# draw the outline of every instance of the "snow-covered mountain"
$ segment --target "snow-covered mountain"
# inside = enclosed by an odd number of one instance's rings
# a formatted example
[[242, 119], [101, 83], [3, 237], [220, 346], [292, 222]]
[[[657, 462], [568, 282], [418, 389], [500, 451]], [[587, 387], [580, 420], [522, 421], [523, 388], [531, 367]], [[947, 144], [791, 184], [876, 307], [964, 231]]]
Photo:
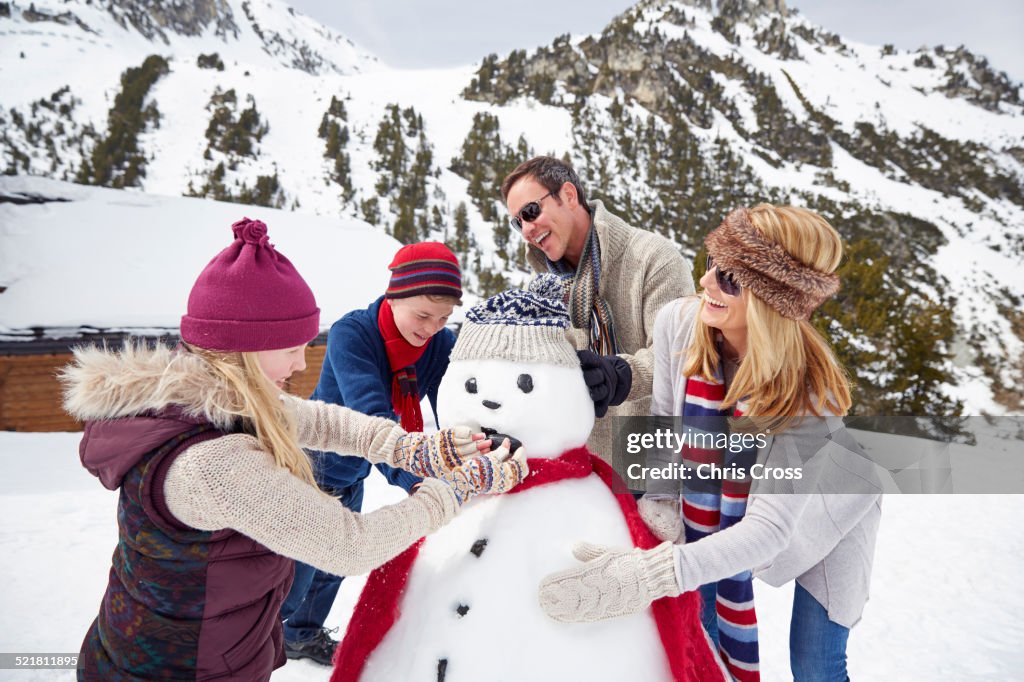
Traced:
[[[633, 223], [670, 235], [688, 257], [699, 253], [701, 236], [733, 205], [764, 200], [810, 205], [829, 217], [851, 245], [843, 293], [819, 318], [859, 381], [860, 403], [876, 411], [947, 414], [962, 400], [968, 413], [1021, 411], [1024, 376], [1024, 279], [1018, 275], [1024, 251], [1024, 110], [1019, 86], [963, 48], [909, 52], [851, 42], [815, 26], [777, 0], [643, 1], [595, 35], [556, 37], [548, 48], [489, 56], [466, 68], [406, 71], [387, 68], [358, 46], [275, 0], [208, 0], [193, 3], [42, 0], [0, 3], [0, 145], [5, 171], [169, 195], [188, 194], [370, 222], [400, 239], [444, 238], [464, 253], [471, 286], [484, 294], [525, 278], [522, 241], [508, 229], [495, 187], [509, 167], [529, 153], [568, 154], [591, 189]], [[9, 273], [0, 273], [0, 286], [14, 287]]]

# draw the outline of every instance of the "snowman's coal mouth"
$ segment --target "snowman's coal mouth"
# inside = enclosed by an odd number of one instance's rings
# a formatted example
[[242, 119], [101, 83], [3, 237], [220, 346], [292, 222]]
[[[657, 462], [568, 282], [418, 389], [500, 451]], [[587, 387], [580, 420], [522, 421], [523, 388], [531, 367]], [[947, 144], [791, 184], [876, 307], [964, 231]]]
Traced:
[[498, 448], [507, 437], [510, 441], [511, 445], [510, 452], [514, 453], [522, 446], [522, 442], [514, 437], [507, 434], [501, 433], [492, 428], [481, 426], [481, 430], [487, 437], [492, 439], [492, 447]]

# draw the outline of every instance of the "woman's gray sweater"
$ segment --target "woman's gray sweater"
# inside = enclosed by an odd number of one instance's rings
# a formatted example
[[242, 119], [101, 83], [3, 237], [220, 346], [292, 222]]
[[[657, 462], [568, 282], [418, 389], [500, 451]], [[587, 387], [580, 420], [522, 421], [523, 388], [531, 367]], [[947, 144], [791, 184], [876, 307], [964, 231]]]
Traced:
[[[755, 576], [776, 587], [794, 579], [822, 604], [832, 621], [849, 628], [859, 621], [868, 596], [875, 540], [879, 522], [882, 487], [873, 464], [863, 456], [839, 417], [829, 416], [822, 418], [808, 418], [767, 439], [767, 445], [759, 450], [757, 462], [769, 467], [800, 467], [803, 477], [798, 482], [785, 481], [778, 488], [755, 481], [743, 519], [732, 526], [688, 545], [676, 545], [675, 553], [684, 591], [752, 568]], [[688, 296], [669, 303], [658, 314], [654, 329], [654, 370], [652, 415], [680, 416], [686, 389], [686, 378], [682, 372], [686, 351], [692, 340], [700, 299]]]

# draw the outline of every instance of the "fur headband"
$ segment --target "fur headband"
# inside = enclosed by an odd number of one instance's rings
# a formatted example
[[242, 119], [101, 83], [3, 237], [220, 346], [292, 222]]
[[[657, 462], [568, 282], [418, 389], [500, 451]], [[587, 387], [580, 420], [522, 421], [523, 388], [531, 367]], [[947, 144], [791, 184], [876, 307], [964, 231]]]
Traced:
[[786, 319], [807, 320], [812, 312], [839, 289], [839, 277], [833, 273], [824, 273], [808, 266], [793, 257], [779, 244], [769, 241], [752, 225], [747, 208], [740, 208], [732, 211], [726, 216], [721, 225], [706, 236], [705, 243], [708, 252], [721, 270], [732, 275], [741, 286], [748, 289]]

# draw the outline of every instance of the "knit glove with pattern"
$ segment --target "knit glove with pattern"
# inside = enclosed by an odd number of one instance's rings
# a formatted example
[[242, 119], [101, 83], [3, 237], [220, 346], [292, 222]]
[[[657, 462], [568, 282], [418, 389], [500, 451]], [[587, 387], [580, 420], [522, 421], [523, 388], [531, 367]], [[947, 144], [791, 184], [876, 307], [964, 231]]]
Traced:
[[539, 595], [541, 607], [549, 617], [562, 622], [594, 622], [637, 613], [647, 608], [653, 600], [669, 596], [676, 596], [681, 593], [676, 574], [676, 564], [672, 542], [665, 542], [650, 550], [637, 549], [622, 551], [588, 543], [578, 543], [572, 552], [578, 560], [585, 562], [582, 566], [548, 575], [541, 582]]
[[497, 494], [509, 491], [525, 479], [529, 472], [524, 448], [520, 447], [513, 456], [509, 457], [507, 448], [503, 446], [491, 452], [473, 457], [440, 478], [451, 486], [461, 505], [478, 494]]
[[679, 495], [670, 496], [646, 494], [638, 502], [638, 510], [645, 523], [658, 539], [678, 544], [685, 544], [685, 528], [683, 522]]
[[[423, 478], [444, 478], [448, 473], [462, 465], [465, 458], [480, 452], [476, 441], [472, 439], [473, 431], [468, 427], [455, 427], [428, 434], [419, 432], [407, 433], [398, 438], [395, 444], [393, 461], [395, 466]], [[504, 456], [509, 453], [505, 449]]]

